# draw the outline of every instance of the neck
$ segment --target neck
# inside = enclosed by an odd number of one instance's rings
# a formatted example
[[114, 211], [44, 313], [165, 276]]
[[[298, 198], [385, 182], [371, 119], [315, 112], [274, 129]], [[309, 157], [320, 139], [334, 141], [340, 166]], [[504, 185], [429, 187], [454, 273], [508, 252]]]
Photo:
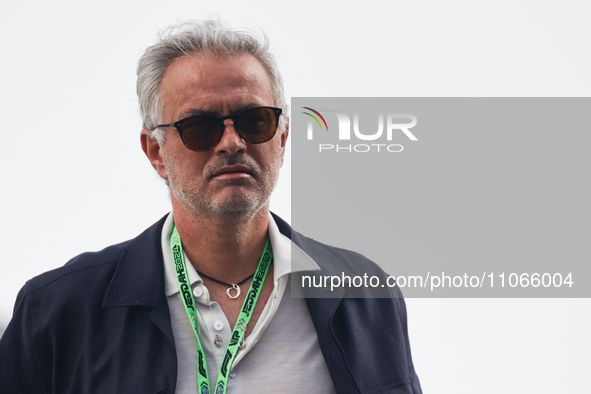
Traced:
[[212, 215], [207, 216], [188, 211], [180, 204], [173, 202], [173, 209], [174, 221], [182, 241], [184, 250], [195, 269], [217, 279], [232, 283], [243, 279], [255, 271], [263, 251], [268, 232], [268, 204], [253, 214], [247, 215], [236, 214]]

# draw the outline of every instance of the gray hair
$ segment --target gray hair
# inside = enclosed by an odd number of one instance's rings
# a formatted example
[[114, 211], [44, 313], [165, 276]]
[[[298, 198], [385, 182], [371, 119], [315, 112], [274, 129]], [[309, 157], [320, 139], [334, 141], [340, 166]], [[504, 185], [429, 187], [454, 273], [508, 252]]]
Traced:
[[284, 132], [288, 116], [288, 110], [284, 95], [283, 82], [273, 55], [269, 51], [269, 42], [265, 33], [260, 40], [253, 31], [230, 29], [218, 20], [206, 20], [204, 21], [187, 21], [167, 28], [160, 32], [158, 42], [148, 48], [139, 60], [137, 74], [137, 92], [139, 99], [140, 111], [143, 121], [143, 128], [151, 131], [151, 137], [157, 140], [161, 146], [164, 142], [164, 130], [155, 127], [162, 122], [162, 103], [159, 96], [159, 90], [167, 68], [178, 58], [186, 55], [203, 53], [223, 57], [244, 53], [251, 54], [261, 62], [270, 77], [276, 106], [283, 109], [284, 116], [280, 118], [279, 131]]

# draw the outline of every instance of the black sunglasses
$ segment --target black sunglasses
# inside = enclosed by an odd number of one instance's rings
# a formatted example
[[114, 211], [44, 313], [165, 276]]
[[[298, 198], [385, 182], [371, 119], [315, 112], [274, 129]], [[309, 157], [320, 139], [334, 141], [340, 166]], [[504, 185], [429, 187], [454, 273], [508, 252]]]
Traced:
[[235, 115], [219, 117], [214, 115], [200, 115], [192, 116], [170, 124], [164, 124], [156, 126], [156, 128], [169, 127], [176, 127], [183, 142], [188, 149], [195, 151], [206, 151], [215, 147], [220, 141], [223, 135], [225, 128], [224, 120], [228, 119], [232, 120], [235, 128], [243, 140], [252, 144], [258, 144], [266, 142], [272, 139], [276, 132], [278, 127], [279, 117], [282, 113], [282, 109], [273, 107], [255, 107], [244, 110]]

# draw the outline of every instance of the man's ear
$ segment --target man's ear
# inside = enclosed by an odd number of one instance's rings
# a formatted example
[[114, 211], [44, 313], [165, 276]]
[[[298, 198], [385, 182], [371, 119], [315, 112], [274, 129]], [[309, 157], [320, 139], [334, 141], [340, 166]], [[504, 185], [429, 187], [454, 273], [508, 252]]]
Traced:
[[162, 154], [161, 146], [156, 139], [151, 137], [151, 130], [143, 129], [140, 136], [142, 148], [151, 163], [153, 167], [162, 178], [167, 180], [168, 179], [164, 165]]
[[282, 151], [281, 156], [281, 161], [283, 165], [283, 163], [284, 157], [287, 139], [289, 134], [289, 124], [290, 126], [289, 120], [286, 122], [285, 129], [281, 135], [280, 137], [281, 139], [281, 147]]

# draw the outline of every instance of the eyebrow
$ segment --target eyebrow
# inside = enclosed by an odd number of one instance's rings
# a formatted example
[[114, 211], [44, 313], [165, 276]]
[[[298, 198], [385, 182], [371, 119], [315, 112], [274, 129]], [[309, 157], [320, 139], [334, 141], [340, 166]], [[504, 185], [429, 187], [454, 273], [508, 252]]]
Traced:
[[[211, 115], [219, 117], [223, 116], [213, 111], [196, 108], [192, 108], [182, 112], [180, 116], [183, 119], [194, 116], [201, 115]], [[252, 108], [263, 106], [263, 105], [256, 103], [248, 103], [237, 107], [232, 111], [231, 115], [235, 115], [245, 110]]]
[[182, 117], [180, 118], [185, 118], [193, 116], [202, 115], [212, 115], [216, 116], [218, 115], [214, 112], [201, 109], [193, 108], [182, 112], [180, 116]]

